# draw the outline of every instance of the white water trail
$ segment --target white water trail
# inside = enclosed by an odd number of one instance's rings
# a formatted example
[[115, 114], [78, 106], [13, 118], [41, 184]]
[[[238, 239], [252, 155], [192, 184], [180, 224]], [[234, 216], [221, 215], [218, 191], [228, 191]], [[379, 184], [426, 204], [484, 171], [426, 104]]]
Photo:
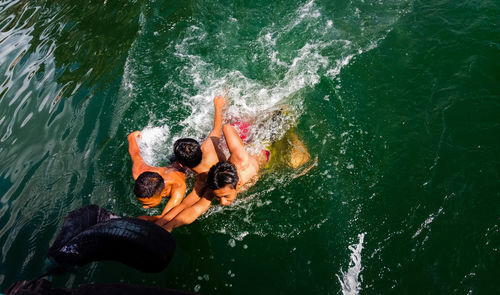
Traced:
[[362, 270], [361, 257], [361, 252], [363, 248], [363, 243], [365, 234], [363, 233], [358, 235], [359, 243], [348, 247], [351, 252], [349, 266], [348, 270], [345, 272], [340, 269], [341, 276], [336, 275], [338, 279], [341, 286], [343, 295], [354, 295], [358, 294], [361, 289], [361, 281], [360, 274]]

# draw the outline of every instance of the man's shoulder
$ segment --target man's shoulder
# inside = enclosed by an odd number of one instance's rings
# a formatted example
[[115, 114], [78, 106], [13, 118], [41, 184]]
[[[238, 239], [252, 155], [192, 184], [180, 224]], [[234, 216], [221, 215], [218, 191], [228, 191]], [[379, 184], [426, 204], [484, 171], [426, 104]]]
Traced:
[[200, 147], [202, 151], [202, 152], [206, 152], [214, 149], [214, 146], [213, 141], [211, 137], [207, 137], [207, 139], [206, 139], [201, 143]]
[[243, 153], [242, 154], [238, 153], [233, 153], [235, 154], [231, 154], [229, 161], [236, 166], [241, 168], [242, 169], [248, 169], [251, 165], [252, 167], [252, 157], [247, 154]]
[[208, 172], [209, 169], [219, 161], [219, 158], [215, 149], [213, 148], [209, 148], [211, 149], [202, 150], [202, 160], [201, 164], [205, 170]]
[[175, 169], [167, 168], [166, 169], [164, 173], [165, 177], [169, 179], [185, 179], [185, 172], [182, 172]]
[[165, 175], [164, 180], [165, 184], [172, 187], [186, 188], [187, 187], [185, 177], [175, 173], [167, 173], [169, 174]]

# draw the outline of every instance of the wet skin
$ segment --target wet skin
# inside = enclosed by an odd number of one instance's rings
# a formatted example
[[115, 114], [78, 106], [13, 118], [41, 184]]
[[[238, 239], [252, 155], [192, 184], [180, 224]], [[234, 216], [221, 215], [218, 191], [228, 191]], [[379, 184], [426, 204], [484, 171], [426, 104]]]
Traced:
[[230, 185], [227, 185], [222, 188], [215, 190], [213, 190], [213, 194], [214, 194], [216, 199], [219, 200], [220, 204], [224, 206], [228, 206], [232, 204], [234, 201], [237, 195], [237, 190]]

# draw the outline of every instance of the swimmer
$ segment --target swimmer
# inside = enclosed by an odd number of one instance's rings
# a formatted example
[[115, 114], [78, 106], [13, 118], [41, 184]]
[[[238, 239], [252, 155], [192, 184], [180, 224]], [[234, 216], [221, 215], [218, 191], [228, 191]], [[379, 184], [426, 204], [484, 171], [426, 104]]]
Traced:
[[219, 147], [222, 125], [222, 114], [225, 101], [221, 95], [215, 97], [213, 101], [215, 110], [214, 119], [214, 126], [212, 130], [205, 141], [203, 141], [201, 145], [195, 140], [190, 138], [184, 138], [177, 140], [174, 144], [174, 152], [176, 159], [182, 167], [186, 167], [193, 171], [198, 176], [206, 174], [210, 168], [212, 166], [220, 160], [225, 159], [225, 157]]
[[180, 213], [184, 209], [191, 206], [199, 200], [206, 190], [206, 180], [210, 168], [220, 161], [225, 161], [226, 157], [220, 149], [219, 146], [222, 130], [222, 118], [223, 108], [225, 104], [225, 98], [218, 94], [213, 101], [215, 110], [213, 128], [204, 142], [200, 145], [196, 140], [188, 138], [183, 138], [176, 141], [174, 145], [174, 153], [176, 158], [179, 162], [180, 166], [190, 168], [196, 175], [196, 180], [192, 190], [180, 204], [174, 208], [160, 219], [158, 220], [162, 225], [166, 220], [170, 220]]
[[238, 191], [244, 191], [257, 182], [259, 175], [259, 170], [265, 166], [269, 160], [269, 151], [265, 150], [257, 154], [250, 154], [246, 149], [243, 141], [234, 126], [226, 123], [223, 127], [223, 133], [229, 150], [231, 155], [228, 161], [218, 163], [210, 169], [208, 180], [208, 187], [212, 190], [215, 197], [220, 200], [221, 204], [227, 206], [233, 203], [236, 197]]
[[134, 193], [144, 209], [156, 207], [161, 203], [162, 199], [170, 196], [170, 198], [161, 214], [157, 216], [145, 216], [141, 219], [146, 219], [150, 221], [154, 221], [168, 213], [175, 206], [179, 205], [186, 191], [185, 174], [182, 168], [177, 163], [173, 163], [166, 167], [154, 167], [146, 164], [140, 153], [140, 149], [136, 139], [141, 137], [141, 131], [135, 131], [128, 135], [129, 151], [133, 164], [132, 167], [132, 174], [135, 181], [134, 188]]

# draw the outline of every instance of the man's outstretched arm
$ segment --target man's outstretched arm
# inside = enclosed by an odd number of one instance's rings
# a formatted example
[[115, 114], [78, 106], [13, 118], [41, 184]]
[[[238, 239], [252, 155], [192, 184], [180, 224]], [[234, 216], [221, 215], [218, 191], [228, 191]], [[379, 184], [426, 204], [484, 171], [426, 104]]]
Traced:
[[244, 144], [235, 128], [229, 124], [225, 124], [223, 127], [223, 131], [225, 139], [232, 157], [236, 158], [241, 161], [247, 161], [249, 156], [244, 146]]
[[211, 198], [206, 198], [204, 195], [200, 200], [190, 207], [186, 208], [165, 225], [162, 225], [163, 228], [170, 232], [175, 228], [185, 225], [190, 224], [209, 209], [211, 205]]
[[139, 137], [139, 139], [141, 135], [140, 131], [134, 131], [128, 135], [129, 153], [133, 163], [132, 169], [133, 179], [136, 180], [141, 173], [147, 170], [151, 170], [151, 166], [147, 165], [143, 159], [140, 153], [140, 149], [137, 142], [137, 137]]
[[221, 137], [222, 125], [222, 119], [223, 108], [225, 104], [225, 100], [223, 96], [219, 95], [214, 98], [215, 115], [214, 116], [214, 126], [212, 130], [209, 135], [209, 137], [215, 137], [219, 138]]
[[194, 185], [193, 189], [179, 205], [174, 207], [164, 215], [159, 218], [154, 219], [149, 221], [156, 221], [156, 224], [163, 226], [165, 225], [185, 209], [191, 206], [197, 202], [201, 199], [200, 195], [203, 195], [204, 190], [206, 185], [203, 181], [197, 180]]
[[225, 100], [223, 96], [219, 95], [214, 98], [215, 115], [214, 116], [214, 126], [208, 137], [203, 142], [201, 145], [202, 151], [204, 154], [205, 159], [214, 164], [220, 161], [225, 161], [226, 157], [219, 147], [219, 143], [221, 136], [222, 130], [223, 112], [223, 108], [225, 104]]
[[166, 215], [169, 211], [181, 204], [181, 202], [186, 192], [186, 184], [184, 183], [182, 184], [177, 184], [172, 186], [170, 199], [169, 200], [165, 206], [165, 207], [159, 218], [161, 218]]

